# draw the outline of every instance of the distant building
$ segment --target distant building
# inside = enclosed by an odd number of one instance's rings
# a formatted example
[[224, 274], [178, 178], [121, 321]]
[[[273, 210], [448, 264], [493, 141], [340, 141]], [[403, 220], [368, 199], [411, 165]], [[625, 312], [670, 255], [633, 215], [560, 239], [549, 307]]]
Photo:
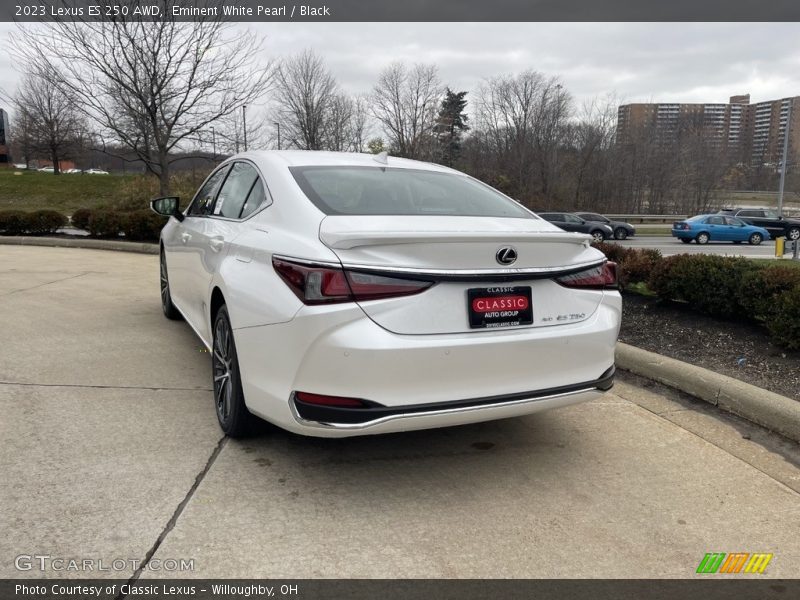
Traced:
[[743, 160], [755, 165], [768, 164], [778, 165], [782, 158], [784, 135], [790, 104], [792, 110], [791, 121], [789, 125], [789, 162], [796, 164], [800, 159], [800, 96], [750, 104], [750, 94], [731, 97], [728, 104], [668, 103], [628, 104], [619, 107], [618, 116], [617, 142], [623, 144], [632, 142], [637, 130], [643, 128], [654, 128], [658, 140], [666, 141], [673, 140], [683, 124], [700, 127], [709, 138]]
[[9, 130], [8, 119], [7, 112], [0, 108], [0, 163], [10, 163], [12, 160], [8, 148], [8, 143], [7, 138]]

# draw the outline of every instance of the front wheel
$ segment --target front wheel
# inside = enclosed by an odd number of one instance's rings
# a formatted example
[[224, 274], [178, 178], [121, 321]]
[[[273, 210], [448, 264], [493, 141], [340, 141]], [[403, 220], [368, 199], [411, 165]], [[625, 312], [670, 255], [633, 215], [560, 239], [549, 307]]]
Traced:
[[165, 254], [162, 248], [160, 255], [160, 291], [162, 307], [165, 316], [171, 320], [179, 320], [182, 318], [181, 314], [177, 309], [172, 302]]
[[707, 244], [710, 239], [710, 238], [709, 234], [705, 232], [700, 232], [696, 237], [696, 241], [697, 243], [702, 245]]
[[614, 231], [614, 235], [615, 239], [620, 240], [624, 240], [628, 237], [628, 233], [626, 229], [619, 227]]
[[245, 404], [238, 362], [238, 358], [227, 308], [224, 304], [218, 311], [214, 321], [212, 351], [212, 365], [214, 400], [217, 417], [221, 428], [226, 435], [236, 438], [245, 436], [252, 432], [255, 417], [249, 412]]
[[748, 241], [750, 245], [760, 245], [763, 239], [762, 235], [760, 233], [754, 232], [756, 233], [751, 234]]
[[790, 240], [795, 241], [800, 239], [800, 227], [790, 227], [786, 233], [786, 237]]
[[591, 232], [591, 236], [592, 236], [595, 242], [602, 242], [605, 240], [605, 236], [602, 231], [598, 230], [596, 230]]

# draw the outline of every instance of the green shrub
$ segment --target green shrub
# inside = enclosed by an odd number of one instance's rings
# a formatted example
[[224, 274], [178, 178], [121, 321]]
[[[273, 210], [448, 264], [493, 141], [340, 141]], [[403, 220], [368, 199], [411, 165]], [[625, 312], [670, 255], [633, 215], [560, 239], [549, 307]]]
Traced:
[[160, 232], [167, 220], [167, 219], [149, 210], [140, 210], [124, 214], [122, 224], [122, 230], [126, 238], [135, 241], [158, 241]]
[[648, 286], [663, 299], [687, 302], [695, 309], [710, 315], [728, 318], [747, 314], [745, 309], [740, 305], [738, 292], [745, 275], [759, 268], [744, 258], [735, 258], [712, 255], [688, 255], [684, 254], [666, 258], [656, 263], [648, 282]]
[[67, 224], [67, 219], [65, 215], [53, 210], [39, 210], [27, 214], [25, 218], [27, 232], [34, 235], [53, 233]]
[[771, 310], [765, 320], [765, 324], [771, 335], [773, 341], [777, 344], [793, 350], [800, 350], [800, 285], [796, 285], [792, 289], [784, 290], [775, 300], [775, 309]]
[[24, 234], [27, 229], [27, 213], [17, 210], [5, 210], [0, 212], [0, 232], [4, 235], [17, 235]]
[[595, 242], [591, 245], [605, 254], [608, 259], [619, 264], [622, 262], [627, 255], [633, 249], [627, 249], [620, 245], [615, 243], [599, 242]]
[[800, 269], [784, 265], [776, 264], [751, 271], [743, 276], [741, 286], [738, 292], [738, 299], [747, 314], [756, 319], [765, 320], [778, 309], [778, 298], [788, 291], [800, 284]]
[[109, 209], [99, 209], [92, 212], [87, 225], [87, 229], [92, 236], [99, 237], [117, 237], [122, 230], [123, 226], [123, 219], [119, 212]]
[[624, 287], [634, 283], [643, 283], [647, 282], [656, 265], [662, 261], [662, 256], [659, 250], [655, 249], [629, 249], [620, 262], [621, 278]]
[[71, 222], [73, 226], [79, 229], [88, 230], [89, 222], [91, 218], [93, 213], [93, 209], [84, 208], [80, 208], [73, 212], [71, 218]]

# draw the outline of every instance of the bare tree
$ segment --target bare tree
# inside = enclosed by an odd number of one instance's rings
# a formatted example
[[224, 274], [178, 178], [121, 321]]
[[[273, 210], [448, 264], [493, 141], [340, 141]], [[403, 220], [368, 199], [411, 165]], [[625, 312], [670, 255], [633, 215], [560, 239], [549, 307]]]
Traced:
[[400, 62], [395, 62], [382, 71], [372, 93], [372, 111], [374, 116], [382, 126], [392, 152], [400, 156], [419, 159], [431, 158], [435, 147], [435, 137], [434, 130], [437, 120], [437, 112], [443, 92], [436, 65], [415, 64], [411, 68]]
[[319, 56], [309, 49], [286, 59], [276, 69], [275, 101], [280, 115], [282, 136], [290, 145], [300, 149], [317, 150], [325, 148], [326, 119], [336, 103], [338, 111], [344, 108], [337, 100], [337, 85], [335, 79]]
[[51, 161], [56, 175], [60, 173], [60, 163], [70, 151], [74, 149], [83, 130], [81, 115], [75, 107], [75, 102], [57, 83], [55, 75], [45, 67], [36, 71], [27, 73], [21, 81], [14, 99], [15, 110], [20, 128], [16, 141], [27, 165], [34, 153], [46, 154]]
[[475, 127], [478, 131], [479, 151], [487, 155], [481, 168], [494, 170], [496, 174], [512, 183], [508, 192], [529, 203], [547, 206], [553, 199], [553, 181], [558, 163], [557, 152], [571, 112], [571, 97], [556, 78], [550, 78], [529, 69], [515, 76], [497, 76], [486, 80], [480, 87], [476, 95]]
[[192, 22], [176, 22], [171, 9], [177, 0], [158, 0], [163, 17], [160, 21], [146, 22], [133, 15], [107, 18], [94, 22], [64, 21], [38, 23], [36, 28], [21, 27], [12, 40], [17, 54], [27, 65], [46, 65], [57, 76], [59, 85], [76, 99], [77, 104], [98, 128], [102, 136], [131, 149], [151, 173], [159, 178], [161, 194], [169, 193], [170, 153], [181, 151], [181, 146], [220, 119], [241, 110], [242, 105], [252, 104], [269, 89], [272, 71], [270, 64], [258, 64], [255, 57], [260, 56], [261, 40], [249, 31], [232, 30], [232, 25], [221, 17], [200, 17]]

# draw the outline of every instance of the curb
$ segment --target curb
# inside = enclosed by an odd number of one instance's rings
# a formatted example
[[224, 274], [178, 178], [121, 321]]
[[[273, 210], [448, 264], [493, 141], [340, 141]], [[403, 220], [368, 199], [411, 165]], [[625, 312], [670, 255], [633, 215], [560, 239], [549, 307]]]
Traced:
[[616, 348], [616, 363], [619, 368], [677, 389], [796, 441], [800, 443], [800, 402], [727, 376], [681, 361], [619, 342]]
[[26, 236], [10, 236], [8, 237], [0, 237], [0, 245], [19, 245], [28, 246], [61, 247], [122, 251], [146, 254], [159, 254], [159, 244], [139, 242], [128, 242], [109, 240], [85, 239], [54, 238]]

